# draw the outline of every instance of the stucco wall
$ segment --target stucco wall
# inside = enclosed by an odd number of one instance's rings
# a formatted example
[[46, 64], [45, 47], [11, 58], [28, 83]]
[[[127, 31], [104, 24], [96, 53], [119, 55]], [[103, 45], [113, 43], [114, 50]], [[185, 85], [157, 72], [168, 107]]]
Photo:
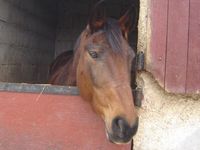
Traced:
[[140, 0], [140, 10], [139, 14], [138, 31], [138, 46], [137, 44], [138, 51], [143, 51], [145, 54], [145, 67], [148, 68], [148, 65], [150, 61], [150, 55], [148, 55], [150, 50], [151, 29], [150, 25], [150, 7], [149, 9], [150, 4], [150, 0]]
[[151, 0], [140, 0], [140, 16], [138, 28], [139, 29], [138, 46], [138, 51], [145, 51], [145, 63], [146, 71], [138, 73], [137, 80], [138, 86], [143, 88], [144, 95], [144, 99], [142, 101], [142, 107], [138, 108], [138, 112], [140, 119], [139, 127], [137, 135], [134, 138], [134, 150], [176, 150], [191, 149], [196, 150], [200, 149], [200, 145], [199, 141], [200, 137], [200, 94], [174, 94], [166, 92], [155, 79], [155, 78], [149, 70], [151, 62], [150, 48], [151, 32], [150, 4]]
[[164, 91], [155, 80], [153, 76], [149, 73], [144, 72], [139, 74], [138, 79], [138, 83], [143, 87], [144, 95], [144, 99], [142, 102], [142, 107], [138, 109], [139, 116], [140, 120], [138, 132], [134, 140], [134, 150], [200, 150], [200, 145], [199, 141], [200, 137], [200, 95], [189, 95], [171, 94]]

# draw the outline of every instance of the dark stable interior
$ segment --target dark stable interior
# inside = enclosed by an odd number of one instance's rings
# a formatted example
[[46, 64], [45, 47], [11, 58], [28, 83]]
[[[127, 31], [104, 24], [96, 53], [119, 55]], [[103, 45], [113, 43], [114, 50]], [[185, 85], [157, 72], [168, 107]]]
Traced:
[[[99, 0], [27, 0], [4, 0], [0, 6], [0, 73], [0, 82], [30, 83], [47, 83], [49, 66], [56, 56], [65, 51], [72, 50], [77, 38], [81, 32], [86, 26], [89, 15], [93, 6]], [[139, 0], [107, 0], [106, 5], [107, 15], [117, 19], [124, 14], [132, 2], [136, 7], [135, 26], [132, 31], [129, 38], [130, 45], [136, 50], [137, 44], [137, 24], [139, 8]], [[133, 64], [132, 86], [135, 87], [135, 69]]]

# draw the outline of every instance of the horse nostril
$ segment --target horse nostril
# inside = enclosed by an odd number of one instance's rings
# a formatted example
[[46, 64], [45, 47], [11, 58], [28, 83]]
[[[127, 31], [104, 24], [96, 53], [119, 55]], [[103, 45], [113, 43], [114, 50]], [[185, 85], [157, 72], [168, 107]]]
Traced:
[[112, 126], [113, 133], [116, 134], [121, 138], [123, 138], [124, 135], [125, 137], [126, 131], [127, 129], [131, 127], [128, 126], [128, 124], [124, 119], [120, 117], [116, 117], [113, 121]]
[[126, 142], [130, 141], [132, 137], [136, 134], [138, 127], [138, 117], [137, 119], [133, 126], [130, 126], [126, 120], [121, 117], [117, 117], [113, 120], [112, 125], [112, 138], [116, 140]]
[[123, 131], [124, 129], [124, 124], [125, 124], [124, 120], [120, 119], [118, 120], [117, 121], [117, 126], [119, 127], [120, 131]]

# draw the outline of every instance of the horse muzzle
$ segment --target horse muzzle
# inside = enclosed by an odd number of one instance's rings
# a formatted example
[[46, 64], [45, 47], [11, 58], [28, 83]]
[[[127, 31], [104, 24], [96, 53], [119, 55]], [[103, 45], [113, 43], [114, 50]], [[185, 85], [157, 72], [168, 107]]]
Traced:
[[135, 134], [136, 134], [138, 127], [139, 121], [138, 117], [135, 122], [131, 127], [128, 123], [124, 118], [120, 117], [116, 117], [112, 122], [112, 131], [107, 133], [109, 141], [116, 144], [125, 144], [130, 142]]

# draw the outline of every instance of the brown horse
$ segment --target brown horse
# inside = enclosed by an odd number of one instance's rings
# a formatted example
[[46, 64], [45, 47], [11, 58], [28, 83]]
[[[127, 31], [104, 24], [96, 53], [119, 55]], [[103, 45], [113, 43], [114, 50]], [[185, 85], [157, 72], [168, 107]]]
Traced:
[[80, 95], [91, 104], [95, 112], [101, 116], [105, 123], [107, 136], [110, 141], [117, 144], [129, 142], [136, 133], [138, 126], [138, 117], [134, 105], [130, 82], [131, 62], [135, 55], [133, 50], [128, 43], [128, 35], [132, 23], [131, 16], [134, 12], [132, 7], [118, 20], [107, 18], [105, 14], [104, 3], [99, 1], [96, 5], [89, 19], [89, 22], [86, 28], [81, 34], [76, 44], [74, 52], [74, 58], [72, 52], [66, 52], [60, 55], [53, 63], [50, 70], [50, 79], [48, 83], [62, 85], [77, 85], [80, 91]]

